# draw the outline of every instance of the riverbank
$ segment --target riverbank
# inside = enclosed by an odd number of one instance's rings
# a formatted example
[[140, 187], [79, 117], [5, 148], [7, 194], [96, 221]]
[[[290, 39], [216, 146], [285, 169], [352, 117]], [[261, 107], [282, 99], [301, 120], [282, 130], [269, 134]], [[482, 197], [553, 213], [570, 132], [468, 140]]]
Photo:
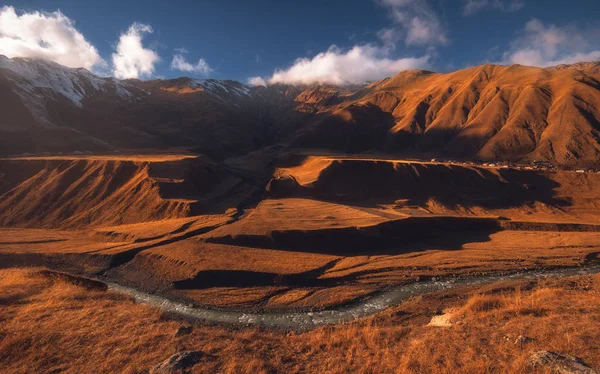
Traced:
[[[132, 299], [116, 293], [89, 289], [56, 279], [41, 276], [36, 269], [0, 269], [0, 365], [6, 373], [63, 371], [68, 372], [144, 372], [177, 352], [200, 351], [204, 353], [190, 370], [194, 372], [355, 372], [359, 371], [386, 372], [547, 372], [545, 368], [530, 367], [528, 363], [532, 352], [548, 350], [581, 358], [587, 364], [596, 368], [600, 365], [600, 350], [592, 342], [600, 341], [600, 275], [581, 275], [558, 278], [506, 280], [489, 284], [465, 285], [411, 298], [378, 314], [351, 322], [319, 327], [303, 333], [258, 327], [212, 325], [185, 322], [168, 317], [157, 308], [139, 304]], [[447, 326], [430, 326], [431, 319], [441, 315], [449, 316]]]
[[204, 322], [232, 325], [257, 325], [262, 327], [301, 331], [315, 328], [321, 326], [349, 322], [385, 311], [386, 309], [400, 305], [411, 298], [458, 287], [471, 286], [480, 286], [505, 281], [537, 281], [543, 279], [561, 278], [573, 276], [593, 275], [600, 272], [600, 267], [579, 267], [547, 269], [539, 269], [517, 272], [492, 273], [487, 275], [454, 277], [443, 279], [432, 279], [414, 282], [371, 295], [337, 307], [314, 311], [292, 311], [256, 312], [233, 310], [204, 308], [164, 297], [114, 283], [108, 283], [108, 289], [115, 292], [129, 296], [139, 303], [152, 306], [176, 317]]

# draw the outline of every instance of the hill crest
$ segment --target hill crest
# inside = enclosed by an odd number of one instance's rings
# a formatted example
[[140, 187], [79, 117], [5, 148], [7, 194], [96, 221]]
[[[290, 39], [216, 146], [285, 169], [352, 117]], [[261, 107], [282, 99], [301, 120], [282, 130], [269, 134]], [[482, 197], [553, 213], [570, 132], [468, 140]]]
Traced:
[[53, 63], [30, 59], [9, 59], [0, 55], [0, 94], [2, 110], [0, 116], [0, 148], [4, 154], [51, 152], [100, 151], [147, 148], [189, 147], [215, 158], [234, 156], [269, 146], [316, 148], [342, 152], [382, 151], [419, 157], [441, 156], [467, 159], [524, 161], [545, 160], [564, 165], [599, 165], [600, 156], [600, 62], [591, 62], [540, 68], [517, 65], [507, 66], [488, 64], [445, 73], [416, 70], [402, 71], [394, 76], [364, 85], [341, 87], [330, 85], [293, 86], [281, 84], [253, 87], [231, 80], [195, 79], [186, 77], [164, 80], [121, 80], [100, 77], [84, 69], [72, 69]]

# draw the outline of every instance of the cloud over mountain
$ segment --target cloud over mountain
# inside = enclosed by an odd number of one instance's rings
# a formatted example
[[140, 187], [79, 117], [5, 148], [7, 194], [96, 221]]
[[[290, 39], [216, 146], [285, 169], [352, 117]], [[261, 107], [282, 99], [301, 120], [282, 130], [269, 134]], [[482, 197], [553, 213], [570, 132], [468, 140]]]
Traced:
[[40, 12], [25, 12], [18, 15], [13, 7], [5, 6], [0, 9], [0, 53], [9, 57], [43, 58], [72, 68], [81, 67], [90, 70], [94, 68], [106, 65], [105, 61], [101, 58], [96, 48], [88, 42], [82, 34], [76, 29], [73, 21], [58, 10], [52, 13]]
[[546, 25], [538, 19], [533, 19], [526, 24], [520, 36], [511, 42], [510, 50], [504, 53], [502, 63], [509, 64], [519, 64], [533, 66], [544, 67], [562, 64], [570, 64], [585, 61], [592, 61], [600, 59], [600, 46], [597, 42], [600, 30], [596, 29], [581, 30], [575, 26], [568, 26], [560, 27], [552, 24]]
[[371, 45], [359, 45], [347, 50], [332, 46], [325, 52], [320, 53], [312, 58], [299, 58], [288, 69], [277, 69], [269, 79], [259, 80], [263, 78], [257, 77], [251, 78], [251, 83], [258, 84], [266, 82], [270, 84], [276, 83], [299, 84], [325, 83], [338, 85], [362, 83], [377, 80], [387, 76], [393, 75], [403, 70], [425, 68], [429, 66], [429, 56], [400, 58], [396, 59], [390, 57], [390, 52], [388, 48]]
[[112, 54], [113, 64], [114, 68], [113, 72], [116, 77], [122, 79], [133, 78], [137, 78], [149, 76], [154, 72], [155, 64], [161, 59], [156, 52], [143, 46], [142, 42], [144, 34], [153, 32], [152, 28], [147, 24], [133, 23], [126, 32], [121, 34], [116, 48], [116, 52]]
[[252, 86], [266, 86], [267, 83], [264, 78], [263, 78], [259, 76], [255, 76], [248, 79], [248, 84]]
[[378, 35], [383, 42], [388, 45], [392, 45], [401, 40], [408, 45], [431, 45], [446, 44], [450, 41], [446, 35], [447, 32], [441, 23], [437, 14], [432, 7], [428, 4], [426, 0], [378, 0], [380, 4], [388, 9], [389, 15], [393, 22], [392, 27], [381, 29]]
[[188, 53], [185, 48], [179, 48], [174, 55], [170, 65], [170, 70], [176, 70], [184, 72], [192, 73], [196, 73], [202, 75], [208, 75], [214, 71], [204, 59], [200, 58], [197, 63], [191, 63], [187, 61], [184, 54]]

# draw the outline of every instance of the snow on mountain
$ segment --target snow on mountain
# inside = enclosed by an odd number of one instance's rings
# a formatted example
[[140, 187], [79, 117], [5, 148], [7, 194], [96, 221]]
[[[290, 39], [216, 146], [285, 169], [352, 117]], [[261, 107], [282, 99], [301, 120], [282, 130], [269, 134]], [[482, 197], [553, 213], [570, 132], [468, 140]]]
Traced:
[[119, 96], [125, 98], [133, 96], [123, 85], [120, 81], [110, 78], [102, 78], [85, 69], [72, 69], [52, 62], [41, 60], [17, 58], [11, 59], [4, 56], [0, 56], [0, 67], [12, 71], [14, 75], [11, 79], [15, 81], [16, 85], [26, 92], [30, 94], [36, 89], [49, 89], [64, 96], [73, 102], [76, 106], [81, 106], [82, 99], [99, 91], [106, 91], [112, 85]]
[[239, 82], [232, 81], [228, 80], [223, 80], [225, 81], [211, 79], [203, 80], [193, 79], [190, 84], [194, 87], [201, 87], [207, 91], [216, 95], [220, 94], [224, 92], [228, 94], [233, 94], [239, 96], [250, 96], [250, 87], [244, 85]]
[[[193, 79], [185, 78], [185, 85], [190, 88], [208, 93], [223, 103], [240, 107], [241, 101], [252, 98], [251, 88], [237, 81], [208, 79]], [[168, 80], [164, 82], [169, 82]]]
[[134, 96], [124, 83], [113, 78], [102, 78], [83, 68], [75, 69], [69, 68], [53, 62], [38, 59], [18, 58], [10, 59], [0, 54], [0, 70], [4, 70], [3, 76], [12, 83], [13, 91], [20, 96], [25, 106], [27, 106], [40, 123], [47, 125], [52, 125], [47, 114], [47, 99], [60, 100], [63, 96], [78, 107], [82, 107], [82, 101], [99, 93], [115, 92], [118, 98], [130, 101]]

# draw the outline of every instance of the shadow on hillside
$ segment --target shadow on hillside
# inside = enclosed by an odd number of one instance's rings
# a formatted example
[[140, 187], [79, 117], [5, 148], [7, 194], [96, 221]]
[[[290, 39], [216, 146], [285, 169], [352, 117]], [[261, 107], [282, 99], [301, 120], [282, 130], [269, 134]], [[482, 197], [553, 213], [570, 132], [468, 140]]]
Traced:
[[318, 278], [320, 274], [308, 274], [313, 272], [290, 274], [285, 275], [276, 273], [260, 272], [237, 270], [213, 270], [201, 271], [193, 278], [181, 281], [175, 282], [174, 287], [179, 290], [186, 290], [216, 288], [221, 287], [244, 288], [278, 286], [303, 287], [329, 287], [355, 280], [371, 273], [377, 273], [382, 271], [382, 268], [370, 271], [362, 271], [343, 276], [323, 279]]
[[352, 104], [332, 114], [319, 114], [315, 115], [309, 125], [298, 133], [291, 141], [292, 147], [309, 148], [325, 148], [333, 151], [353, 153], [367, 151], [380, 148], [388, 135], [388, 131], [394, 126], [395, 120], [391, 113], [385, 112], [378, 106], [371, 103], [364, 104]]
[[356, 271], [344, 275], [333, 277], [319, 278], [335, 266], [339, 260], [335, 260], [323, 266], [312, 270], [291, 274], [280, 274], [268, 272], [249, 271], [241, 270], [207, 270], [198, 272], [193, 278], [174, 282], [175, 289], [182, 290], [197, 290], [222, 287], [242, 288], [261, 287], [279, 286], [288, 287], [330, 287], [354, 281], [371, 274], [379, 274], [386, 271], [395, 270], [399, 268], [381, 268]]
[[301, 186], [291, 177], [286, 179], [274, 180], [269, 184], [269, 196], [278, 198], [287, 197], [301, 197], [374, 208], [381, 204], [392, 204], [400, 200], [406, 205], [425, 207], [430, 199], [450, 209], [462, 207], [467, 208], [480, 207], [485, 209], [530, 208], [537, 202], [560, 209], [571, 206], [571, 200], [564, 197], [556, 198], [556, 189], [561, 185], [544, 174], [534, 170], [523, 171], [514, 169], [491, 169], [467, 166], [454, 166], [435, 164], [395, 164], [391, 162], [378, 162], [358, 160], [346, 160], [341, 162], [337, 162], [322, 170], [317, 180], [309, 186]]
[[285, 285], [302, 287], [326, 285], [327, 281], [316, 279], [328, 270], [333, 268], [340, 260], [333, 260], [320, 267], [300, 273], [283, 275], [275, 273], [238, 270], [207, 270], [198, 272], [193, 278], [173, 283], [176, 289], [203, 289], [215, 287], [253, 287], [262, 286]]
[[[271, 239], [264, 237], [220, 238], [211, 242], [254, 247], [347, 256], [395, 255], [430, 250], [458, 250], [466, 243], [490, 241], [490, 236], [501, 228], [493, 219], [461, 219], [445, 223], [423, 220], [416, 220], [403, 225], [402, 230], [395, 226], [394, 222], [388, 222], [377, 228], [379, 236], [375, 236], [375, 231], [361, 234], [360, 230], [352, 234], [349, 230], [333, 233], [329, 230], [310, 232], [296, 232], [274, 233]], [[398, 271], [398, 267], [360, 270], [336, 277], [319, 278], [341, 260], [337, 259], [319, 268], [304, 272], [292, 274], [282, 274], [241, 270], [212, 270], [200, 271], [193, 278], [173, 283], [175, 288], [184, 290], [195, 289], [205, 289], [215, 287], [238, 287], [242, 288], [276, 286], [309, 287], [329, 287], [357, 280], [366, 276], [391, 270]]]
[[221, 244], [249, 247], [346, 256], [392, 255], [427, 250], [459, 250], [466, 243], [490, 241], [490, 235], [502, 229], [497, 219], [485, 218], [445, 217], [419, 217], [384, 222], [377, 225], [366, 227], [351, 227], [316, 230], [297, 230], [273, 231], [268, 235], [240, 235], [205, 238], [206, 242]]
[[[535, 171], [522, 171], [510, 169], [493, 170], [484, 168], [435, 165], [405, 165], [380, 162], [346, 161], [330, 165], [309, 188], [300, 186], [295, 180], [275, 180], [270, 183], [267, 196], [278, 197], [307, 197], [322, 200], [369, 207], [404, 200], [410, 206], [425, 206], [430, 198], [449, 208], [462, 207], [466, 208], [479, 207], [487, 209], [497, 209], [527, 207], [539, 202], [559, 209], [573, 205], [569, 198], [556, 198], [556, 190], [560, 185], [545, 174]], [[289, 145], [310, 150], [326, 149], [333, 153], [338, 152], [361, 155], [385, 152], [398, 158], [411, 157], [426, 159], [437, 157], [466, 160], [474, 157], [494, 134], [447, 128], [426, 128], [428, 104], [423, 103], [416, 110], [410, 126], [397, 132], [389, 132], [396, 124], [393, 116], [374, 104], [355, 104], [333, 113], [323, 112], [313, 115], [313, 121], [292, 139]], [[520, 149], [506, 157], [521, 157], [532, 150]], [[591, 115], [582, 110], [582, 115], [596, 125]], [[295, 162], [299, 166], [303, 160], [300, 156]]]

